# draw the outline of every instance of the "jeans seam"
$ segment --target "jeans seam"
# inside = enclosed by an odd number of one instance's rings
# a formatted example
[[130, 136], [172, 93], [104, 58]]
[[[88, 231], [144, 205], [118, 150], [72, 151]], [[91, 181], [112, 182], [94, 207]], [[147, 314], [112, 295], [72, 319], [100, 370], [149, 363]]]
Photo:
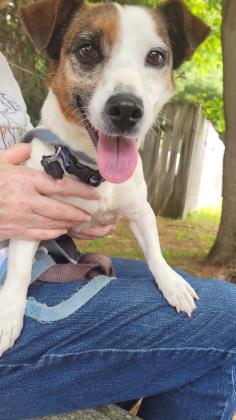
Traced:
[[17, 364], [0, 364], [0, 369], [1, 367], [6, 368], [11, 368], [22, 367], [26, 367], [30, 365], [29, 363], [21, 363]]
[[[184, 347], [180, 348], [162, 348], [137, 350], [133, 349], [129, 350], [130, 349], [114, 349], [110, 348], [102, 349], [95, 349], [82, 351], [78, 352], [63, 353], [51, 353], [43, 355], [35, 364], [36, 365], [46, 359], [51, 358], [59, 358], [84, 355], [94, 353], [103, 353], [107, 352], [118, 353], [126, 353], [135, 354], [152, 353], [165, 351], [178, 352], [186, 351], [209, 352], [219, 353], [236, 356], [236, 352], [231, 350], [226, 351], [222, 349], [217, 349], [213, 347], [208, 348], [192, 347]], [[21, 367], [25, 366], [26, 367], [31, 365], [30, 363], [26, 364], [27, 363], [17, 364], [0, 364], [0, 368], [9, 367]]]
[[206, 348], [196, 347], [183, 347], [179, 348], [166, 348], [144, 349], [116, 349], [110, 348], [100, 349], [96, 349], [78, 352], [59, 354], [54, 353], [46, 354], [44, 357], [52, 356], [57, 357], [70, 356], [74, 355], [78, 355], [96, 352], [102, 352], [100, 353], [107, 352], [128, 353], [151, 353], [161, 351], [187, 351], [192, 351], [207, 352], [212, 351], [218, 353], [222, 353], [235, 355], [236, 357], [236, 351], [228, 350], [226, 351], [222, 349], [217, 349], [213, 347]]

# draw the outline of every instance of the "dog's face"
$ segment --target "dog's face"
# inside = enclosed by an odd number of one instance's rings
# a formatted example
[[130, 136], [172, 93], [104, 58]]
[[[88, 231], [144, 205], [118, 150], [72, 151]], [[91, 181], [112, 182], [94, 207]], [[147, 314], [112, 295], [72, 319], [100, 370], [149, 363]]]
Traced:
[[143, 7], [133, 6], [121, 6], [115, 3], [97, 4], [84, 4], [79, 0], [41, 0], [21, 9], [21, 16], [27, 31], [36, 47], [46, 51], [53, 61], [53, 75], [50, 84], [59, 102], [62, 112], [67, 119], [79, 125], [83, 125], [83, 114], [87, 117], [93, 127], [98, 139], [97, 155], [100, 172], [108, 181], [119, 183], [129, 178], [134, 172], [137, 162], [137, 148], [162, 107], [174, 92], [173, 71], [186, 59], [190, 58], [197, 46], [205, 39], [209, 32], [209, 27], [196, 17], [192, 15], [181, 0], [170, 0], [155, 11]]

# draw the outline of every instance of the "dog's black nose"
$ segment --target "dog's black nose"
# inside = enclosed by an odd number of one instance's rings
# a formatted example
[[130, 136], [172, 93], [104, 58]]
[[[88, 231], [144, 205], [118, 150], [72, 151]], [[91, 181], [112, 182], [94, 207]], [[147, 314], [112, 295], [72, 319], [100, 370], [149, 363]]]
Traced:
[[123, 131], [128, 130], [132, 128], [142, 119], [144, 111], [142, 100], [132, 95], [122, 94], [117, 94], [117, 95], [110, 97], [105, 106], [105, 111], [108, 116], [112, 122], [115, 126]]

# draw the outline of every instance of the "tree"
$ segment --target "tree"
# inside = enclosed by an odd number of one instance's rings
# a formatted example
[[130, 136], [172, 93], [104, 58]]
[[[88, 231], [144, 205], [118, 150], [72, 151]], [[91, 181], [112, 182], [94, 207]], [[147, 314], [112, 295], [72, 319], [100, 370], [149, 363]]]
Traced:
[[224, 162], [223, 191], [223, 206], [221, 222], [216, 240], [209, 256], [209, 262], [236, 267], [236, 217], [235, 213], [236, 209], [236, 119], [235, 115], [236, 105], [236, 80], [235, 76], [236, 60], [236, 28], [235, 5], [235, 0], [222, 0], [222, 13], [223, 17], [222, 32], [223, 55], [224, 67], [224, 99], [225, 107], [226, 129], [225, 143], [226, 147]]

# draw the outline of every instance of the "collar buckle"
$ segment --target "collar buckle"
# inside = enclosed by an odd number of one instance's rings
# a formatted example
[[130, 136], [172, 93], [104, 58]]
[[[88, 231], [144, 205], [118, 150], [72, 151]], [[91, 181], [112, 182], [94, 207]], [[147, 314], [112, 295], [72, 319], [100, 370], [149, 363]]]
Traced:
[[44, 156], [42, 156], [41, 165], [43, 166], [44, 170], [47, 174], [51, 176], [55, 179], [63, 179], [64, 175], [64, 171], [62, 167], [60, 162], [61, 146], [57, 147], [55, 147], [56, 153], [52, 155]]
[[74, 155], [70, 152], [68, 148], [64, 146], [55, 145], [55, 154], [47, 156], [42, 157], [41, 163], [46, 173], [51, 176], [55, 179], [61, 179], [64, 177], [65, 171], [70, 174], [78, 178], [82, 182], [94, 187], [98, 187], [104, 180], [100, 174], [98, 170], [95, 170], [79, 162]]

